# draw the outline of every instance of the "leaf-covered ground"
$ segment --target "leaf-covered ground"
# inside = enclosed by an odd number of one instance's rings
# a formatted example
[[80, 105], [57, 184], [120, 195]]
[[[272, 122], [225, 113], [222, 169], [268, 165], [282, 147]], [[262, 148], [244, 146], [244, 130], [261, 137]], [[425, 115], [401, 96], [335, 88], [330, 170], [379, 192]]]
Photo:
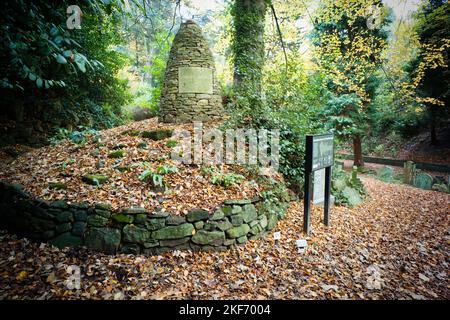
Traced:
[[[157, 141], [141, 137], [140, 133], [157, 129], [183, 129], [193, 131], [193, 125], [179, 125], [158, 123], [157, 118], [132, 123], [99, 132], [101, 136], [99, 142], [91, 138], [84, 144], [76, 144], [67, 139], [62, 143], [28, 151], [11, 162], [1, 161], [0, 166], [0, 180], [23, 185], [34, 197], [38, 197], [51, 201], [63, 199], [74, 202], [102, 202], [111, 204], [114, 209], [136, 206], [142, 206], [149, 210], [167, 211], [176, 214], [185, 214], [190, 208], [201, 208], [210, 210], [221, 204], [225, 199], [250, 198], [262, 191], [262, 187], [250, 179], [232, 185], [226, 188], [213, 184], [210, 176], [203, 174], [201, 165], [186, 165], [173, 162], [170, 158], [172, 147], [166, 145], [169, 138]], [[139, 180], [139, 175], [146, 169], [142, 166], [145, 162], [149, 163], [153, 171], [164, 165], [176, 165], [178, 172], [163, 176], [167, 187], [165, 192], [157, 192], [151, 188], [150, 183]], [[82, 177], [87, 174], [97, 174], [109, 176], [109, 181], [100, 186], [90, 185], [82, 181]], [[241, 166], [222, 165], [220, 169], [224, 174], [230, 173], [245, 174]], [[117, 159], [108, 157], [113, 151], [124, 150], [124, 156]], [[67, 189], [50, 189], [50, 183], [64, 183]], [[0, 159], [7, 157], [5, 150], [0, 150]], [[125, 132], [134, 132], [139, 135], [122, 134]], [[127, 172], [120, 172], [118, 168], [126, 168]], [[145, 149], [139, 146], [145, 143]]]
[[[322, 213], [318, 207], [313, 210], [312, 235], [307, 238], [309, 246], [304, 254], [296, 253], [295, 240], [301, 238], [302, 218], [301, 202], [292, 205], [287, 216], [274, 231], [281, 231], [282, 236], [279, 244], [275, 245], [272, 233], [264, 239], [252, 241], [231, 251], [218, 253], [173, 252], [151, 257], [126, 255], [109, 256], [80, 249], [57, 249], [44, 244], [34, 244], [5, 234], [0, 244], [0, 298], [5, 299], [185, 299], [422, 299], [450, 299], [449, 265], [449, 229], [450, 195], [382, 182], [367, 177], [363, 179], [371, 198], [364, 204], [355, 208], [335, 207], [332, 212], [332, 227], [326, 228], [320, 223]], [[68, 290], [64, 282], [68, 275], [66, 270], [71, 264], [81, 267], [81, 290]]]

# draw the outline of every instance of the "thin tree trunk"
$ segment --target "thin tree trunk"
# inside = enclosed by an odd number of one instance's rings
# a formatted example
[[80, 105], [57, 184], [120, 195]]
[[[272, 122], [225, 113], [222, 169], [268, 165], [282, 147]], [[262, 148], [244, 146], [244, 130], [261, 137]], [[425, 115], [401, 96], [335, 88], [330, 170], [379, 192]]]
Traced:
[[438, 145], [437, 133], [436, 132], [437, 122], [439, 115], [438, 110], [437, 108], [433, 106], [429, 106], [428, 109], [429, 118], [430, 128], [430, 137], [431, 145], [435, 146]]
[[436, 131], [436, 127], [434, 119], [433, 118], [430, 127], [430, 131], [431, 145], [435, 146], [438, 145], [438, 141]]
[[354, 166], [363, 167], [364, 165], [362, 154], [361, 137], [358, 135], [357, 135], [353, 137], [353, 142], [354, 162]]
[[136, 58], [136, 66], [139, 66], [139, 55], [138, 38], [136, 33], [135, 35], [135, 46], [136, 56], [135, 54]]

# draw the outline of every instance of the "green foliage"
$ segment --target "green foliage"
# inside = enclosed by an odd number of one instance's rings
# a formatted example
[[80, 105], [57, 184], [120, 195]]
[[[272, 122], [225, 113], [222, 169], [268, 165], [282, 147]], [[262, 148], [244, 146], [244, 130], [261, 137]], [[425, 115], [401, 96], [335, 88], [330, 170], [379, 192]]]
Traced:
[[215, 185], [220, 185], [226, 188], [227, 188], [233, 185], [237, 185], [241, 183], [246, 178], [243, 176], [238, 174], [232, 173], [224, 174], [219, 172], [219, 173], [214, 174], [211, 178], [211, 182]]
[[308, 77], [303, 67], [302, 57], [295, 53], [289, 55], [287, 74], [279, 71], [284, 67], [284, 61], [279, 59], [267, 61], [264, 71], [263, 84], [265, 95], [260, 109], [254, 108], [250, 104], [243, 108], [241, 103], [238, 108], [231, 107], [231, 117], [225, 125], [231, 127], [251, 127], [271, 130], [276, 129], [280, 130], [280, 149], [279, 170], [283, 175], [289, 187], [300, 194], [303, 189], [304, 174], [303, 170], [304, 160], [305, 134], [324, 133], [316, 113], [327, 100], [327, 91], [322, 88], [322, 75], [316, 73]]
[[84, 144], [90, 140], [94, 142], [98, 141], [101, 137], [100, 132], [94, 129], [87, 128], [83, 126], [78, 126], [78, 130], [70, 131], [64, 128], [56, 128], [54, 135], [49, 138], [49, 142], [52, 144], [57, 144], [67, 139], [76, 144]]
[[[417, 21], [415, 29], [422, 43], [433, 46], [437, 48], [441, 47], [443, 41], [450, 39], [450, 4], [446, 1], [439, 0], [435, 1], [425, 2], [424, 6], [421, 11], [417, 16]], [[436, 68], [430, 68], [425, 71], [424, 78], [419, 89], [424, 96], [430, 96], [444, 102], [448, 109], [442, 108], [443, 114], [447, 111], [447, 116], [450, 115], [448, 107], [450, 100], [450, 72], [448, 68], [450, 61], [450, 49], [448, 46], [444, 48], [444, 65], [437, 66]]]
[[119, 150], [111, 151], [113, 152], [109, 153], [108, 158], [115, 159], [121, 158], [125, 155], [125, 151], [120, 149]]
[[334, 197], [335, 195], [335, 203], [339, 205], [346, 205], [353, 206], [354, 198], [362, 198], [366, 195], [366, 191], [363, 184], [359, 178], [353, 179], [351, 175], [347, 173], [343, 170], [336, 166], [332, 169], [332, 181], [331, 192]]
[[201, 170], [204, 175], [211, 175], [215, 172], [215, 168], [207, 166], [203, 166], [202, 165]]
[[266, 201], [270, 201], [278, 203], [283, 202], [289, 202], [291, 199], [290, 194], [289, 196], [288, 190], [285, 184], [279, 181], [277, 181], [271, 178], [269, 178], [264, 181], [262, 185], [265, 190], [261, 193], [262, 198]]
[[134, 98], [129, 107], [133, 108], [138, 107], [148, 109], [151, 116], [156, 116], [159, 111], [160, 97], [164, 79], [166, 66], [172, 41], [174, 37], [174, 28], [179, 22], [179, 18], [173, 15], [175, 4], [169, 1], [140, 0], [130, 2], [130, 11], [124, 18], [123, 28], [125, 35], [132, 42], [122, 50], [127, 53], [133, 65], [127, 69], [128, 77], [132, 78], [131, 84], [131, 88]]
[[167, 147], [172, 148], [176, 146], [177, 146], [178, 142], [175, 140], [169, 139], [168, 141], [167, 139], [166, 145]]
[[263, 199], [264, 207], [268, 212], [268, 213], [276, 215], [280, 219], [284, 218], [285, 213], [289, 203], [292, 199], [285, 184], [279, 181], [277, 181], [271, 178], [264, 178], [264, 181], [260, 184], [264, 187], [264, 191], [260, 193]]
[[61, 167], [62, 167], [63, 171], [64, 170], [66, 169], [68, 165], [76, 163], [75, 162], [75, 160], [73, 159], [69, 159], [65, 161], [64, 161]]
[[162, 166], [158, 166], [156, 170], [156, 173], [159, 174], [164, 175], [173, 173], [177, 173], [178, 171], [178, 169], [174, 166], [168, 165], [164, 165]]
[[66, 87], [65, 76], [79, 72], [86, 73], [86, 64], [92, 71], [103, 65], [98, 60], [86, 58], [84, 49], [79, 43], [76, 35], [65, 27], [66, 16], [64, 10], [68, 6], [58, 6], [59, 1], [37, 1], [33, 2], [18, 0], [20, 1], [5, 1], [4, 19], [0, 29], [2, 41], [2, 65], [8, 64], [8, 68], [2, 68], [5, 72], [0, 85], [4, 88], [26, 91], [35, 88], [44, 90], [54, 87]]
[[[411, 62], [407, 69], [412, 76], [419, 74], [423, 74], [421, 81], [417, 88], [417, 93], [422, 97], [426, 99], [432, 98], [430, 102], [426, 101], [422, 104], [426, 107], [426, 112], [421, 114], [423, 120], [433, 129], [443, 123], [450, 118], [450, 72], [448, 67], [450, 63], [450, 4], [446, 1], [437, 0], [433, 1], [425, 2], [422, 8], [416, 17], [417, 22], [415, 28], [423, 47], [420, 54], [415, 60]], [[442, 56], [441, 61], [430, 62], [438, 53]], [[431, 137], [432, 144], [436, 144], [435, 138], [432, 132]], [[425, 50], [431, 50], [431, 57]], [[430, 65], [424, 69], [423, 71], [423, 65]], [[440, 104], [433, 102], [438, 100]]]
[[383, 144], [381, 144], [377, 145], [374, 149], [374, 153], [379, 156], [384, 155], [385, 149], [385, 148]]
[[155, 187], [164, 187], [164, 183], [163, 176], [159, 174], [158, 174], [153, 171], [149, 169], [146, 169], [140, 174], [139, 179], [142, 181], [151, 181], [152, 185]]
[[162, 188], [165, 187], [164, 176], [173, 173], [177, 173], [178, 169], [174, 166], [168, 165], [158, 166], [155, 171], [151, 169], [151, 164], [147, 162], [145, 162], [140, 165], [141, 166], [148, 169], [146, 169], [139, 175], [139, 179], [142, 181], [150, 181], [153, 187], [158, 187]]
[[[380, 0], [363, 0], [355, 2], [337, 2], [330, 0], [323, 0], [316, 13], [314, 28], [311, 37], [315, 52], [314, 60], [325, 72], [326, 76], [325, 81], [327, 88], [330, 92], [330, 101], [323, 107], [321, 120], [339, 136], [354, 139], [354, 147], [355, 161], [358, 166], [362, 165], [361, 144], [361, 138], [367, 132], [368, 124], [368, 108], [379, 84], [377, 72], [382, 61], [382, 51], [385, 47], [388, 34], [385, 27], [391, 22], [390, 13]], [[380, 22], [368, 26], [367, 7], [376, 8], [380, 11]]]
[[227, 173], [226, 174], [221, 171], [217, 171], [217, 169], [213, 167], [202, 167], [202, 171], [204, 175], [210, 176], [211, 182], [212, 184], [217, 185], [224, 186], [222, 187], [228, 188], [233, 185], [237, 185], [241, 183], [246, 179], [243, 175], [237, 174], [233, 172]]
[[392, 182], [394, 178], [394, 172], [392, 168], [390, 167], [384, 166], [377, 171], [377, 178], [385, 182]]
[[432, 190], [446, 193], [450, 194], [450, 185], [448, 185], [444, 183], [436, 183], [432, 186]]
[[353, 94], [345, 94], [337, 95], [331, 94], [330, 98], [324, 108], [320, 112], [321, 119], [326, 119], [325, 124], [326, 128], [335, 133], [339, 137], [351, 137], [354, 135], [363, 133], [367, 127], [367, 114], [360, 112], [359, 108], [360, 98], [358, 98], [356, 94], [352, 93]]
[[[95, 128], [109, 127], [121, 123], [121, 107], [129, 98], [127, 91], [127, 83], [117, 78], [117, 72], [126, 62], [126, 57], [116, 51], [116, 47], [123, 42], [119, 28], [118, 1], [82, 1], [78, 4], [82, 10], [81, 29], [69, 30], [66, 25], [67, 16], [66, 8], [73, 3], [66, 1], [12, 1], [6, 0], [3, 7], [4, 19], [0, 27], [1, 46], [0, 64], [3, 71], [0, 89], [5, 110], [26, 104], [25, 112], [34, 118], [39, 113], [42, 121], [56, 127], [66, 127], [70, 129], [69, 125], [84, 125]], [[44, 105], [47, 110], [35, 112]]]
[[[422, 131], [426, 128], [433, 130], [446, 122], [450, 117], [449, 101], [450, 93], [448, 64], [449, 50], [450, 6], [447, 1], [437, 0], [428, 0], [422, 2], [417, 12], [413, 15], [411, 23], [402, 23], [395, 26], [395, 32], [391, 39], [390, 47], [386, 53], [385, 72], [380, 73], [381, 84], [377, 90], [373, 102], [372, 125], [374, 129], [373, 136], [388, 131], [395, 131], [400, 133], [405, 137], [409, 137]], [[436, 143], [432, 137], [432, 143]]]

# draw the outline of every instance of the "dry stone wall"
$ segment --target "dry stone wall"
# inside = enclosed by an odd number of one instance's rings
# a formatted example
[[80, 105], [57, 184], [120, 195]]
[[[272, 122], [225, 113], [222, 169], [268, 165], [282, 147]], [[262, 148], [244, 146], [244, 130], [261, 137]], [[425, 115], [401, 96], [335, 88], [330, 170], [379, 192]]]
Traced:
[[219, 91], [213, 57], [206, 40], [203, 36], [200, 28], [194, 21], [190, 20], [182, 24], [177, 34], [174, 39], [167, 64], [164, 84], [161, 95], [160, 106], [160, 121], [171, 123], [184, 123], [194, 121], [206, 121], [220, 119], [223, 112], [221, 97]]
[[75, 246], [84, 246], [94, 250], [112, 254], [118, 252], [151, 255], [171, 250], [220, 251], [245, 242], [249, 239], [257, 239], [275, 227], [279, 219], [283, 218], [288, 203], [279, 203], [275, 205], [273, 201], [264, 201], [259, 198], [235, 200], [226, 200], [218, 209], [211, 212], [200, 209], [191, 210], [184, 216], [171, 215], [165, 212], [147, 212], [144, 208], [134, 207], [115, 212], [108, 204], [97, 203], [94, 207], [84, 203], [70, 203], [63, 201], [48, 202], [38, 199], [34, 199], [24, 192], [22, 186], [0, 182], [0, 228], [10, 231], [37, 241], [48, 242], [58, 247]]

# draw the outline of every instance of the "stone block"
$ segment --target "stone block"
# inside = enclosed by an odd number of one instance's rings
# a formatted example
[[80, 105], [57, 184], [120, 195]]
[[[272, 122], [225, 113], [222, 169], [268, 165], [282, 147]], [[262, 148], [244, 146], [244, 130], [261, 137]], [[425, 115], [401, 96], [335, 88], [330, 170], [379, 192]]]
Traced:
[[250, 227], [246, 224], [243, 224], [237, 227], [234, 227], [226, 231], [226, 234], [228, 238], [237, 238], [241, 237], [245, 235], [250, 231]]
[[152, 238], [157, 240], [176, 239], [191, 236], [194, 230], [194, 226], [193, 225], [189, 223], [185, 223], [177, 226], [168, 226], [161, 229], [157, 230], [152, 233]]

